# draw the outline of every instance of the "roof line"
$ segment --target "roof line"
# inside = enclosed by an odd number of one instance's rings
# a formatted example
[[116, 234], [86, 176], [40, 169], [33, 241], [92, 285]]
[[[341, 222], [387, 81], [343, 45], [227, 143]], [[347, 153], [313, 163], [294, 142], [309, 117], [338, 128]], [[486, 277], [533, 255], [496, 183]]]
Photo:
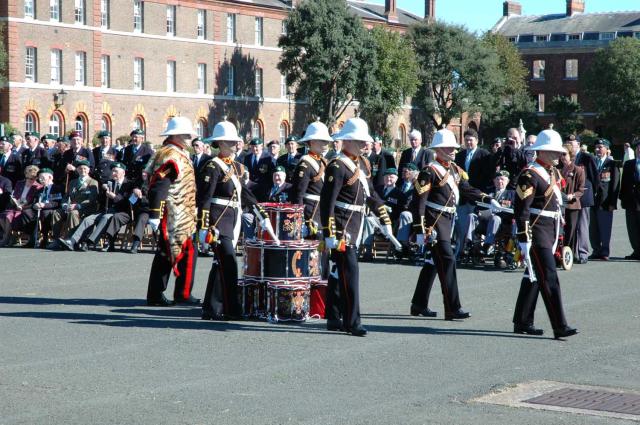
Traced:
[[386, 17], [385, 17], [369, 11], [356, 6], [351, 3], [353, 2], [349, 2], [349, 6], [361, 11], [364, 13], [374, 16], [379, 19], [387, 20]]
[[[380, 7], [381, 5], [377, 3], [368, 2], [363, 0], [347, 0], [347, 3], [360, 10], [363, 10], [363, 12], [372, 14], [376, 16], [382, 16], [362, 9], [352, 4], [355, 3], [359, 3], [367, 5], [375, 6], [376, 7]], [[396, 11], [401, 11], [405, 14], [412, 17], [417, 19], [420, 20], [423, 18], [421, 17], [401, 8], [397, 8]]]

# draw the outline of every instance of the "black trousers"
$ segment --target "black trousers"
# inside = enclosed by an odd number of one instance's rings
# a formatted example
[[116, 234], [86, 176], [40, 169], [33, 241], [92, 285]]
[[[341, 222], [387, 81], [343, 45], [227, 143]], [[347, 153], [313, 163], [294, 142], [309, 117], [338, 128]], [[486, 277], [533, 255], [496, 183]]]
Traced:
[[134, 232], [134, 239], [138, 240], [138, 241], [142, 240], [144, 236], [144, 232], [149, 218], [149, 213], [145, 211], [138, 213], [135, 219]]
[[357, 249], [354, 245], [349, 245], [344, 252], [340, 252], [335, 249], [331, 251], [331, 258], [337, 268], [337, 278], [333, 274], [329, 275], [327, 291], [325, 303], [325, 313], [327, 321], [339, 321], [342, 317], [344, 329], [349, 330], [359, 327], [361, 323], [359, 299], [359, 268], [357, 260]]
[[218, 242], [213, 248], [214, 256], [211, 270], [209, 276], [203, 303], [203, 312], [213, 315], [223, 315], [235, 317], [241, 316], [242, 310], [239, 299], [238, 290], [238, 271], [235, 251], [233, 244], [232, 238], [227, 236], [221, 236]]
[[565, 216], [564, 237], [563, 241], [564, 245], [570, 247], [575, 255], [576, 251], [577, 233], [577, 223], [579, 218], [579, 214], [580, 210], [570, 210], [568, 208], [565, 212]]
[[538, 297], [538, 293], [541, 293], [553, 329], [561, 329], [567, 326], [566, 320], [562, 304], [560, 286], [556, 268], [556, 262], [554, 254], [550, 248], [541, 248], [534, 246], [530, 251], [534, 271], [536, 275], [537, 281], [533, 283], [526, 277], [522, 279], [521, 285], [516, 304], [513, 320], [514, 324], [526, 326], [534, 324], [534, 313]]
[[106, 235], [111, 239], [115, 238], [121, 227], [128, 224], [131, 220], [131, 215], [127, 212], [115, 212], [109, 221], [105, 231]]
[[[167, 288], [170, 275], [173, 269], [170, 257], [166, 251], [167, 242], [162, 232], [159, 232], [159, 236], [158, 249], [154, 257], [149, 277], [147, 297], [147, 301], [158, 301], [161, 297]], [[175, 266], [176, 277], [174, 291], [174, 300], [186, 299], [190, 297], [192, 291], [197, 258], [192, 240], [188, 239], [185, 245], [182, 256], [180, 257]]]
[[457, 281], [457, 276], [455, 259], [455, 255], [452, 249], [450, 241], [437, 241], [431, 249], [432, 254], [431, 261], [425, 262], [419, 276], [412, 300], [412, 304], [419, 308], [427, 308], [430, 294], [436, 275], [439, 277], [443, 296], [445, 315], [458, 311], [461, 307]]

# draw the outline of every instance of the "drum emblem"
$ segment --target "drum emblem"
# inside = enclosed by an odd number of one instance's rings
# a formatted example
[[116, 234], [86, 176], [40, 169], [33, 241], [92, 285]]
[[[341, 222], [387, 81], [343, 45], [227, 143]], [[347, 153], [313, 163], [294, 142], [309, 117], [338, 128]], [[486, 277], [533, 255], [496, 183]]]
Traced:
[[320, 275], [319, 264], [319, 257], [318, 252], [319, 251], [315, 250], [310, 253], [309, 263], [310, 273], [311, 276], [316, 276]]
[[304, 304], [305, 299], [304, 296], [304, 291], [294, 291], [293, 301], [295, 314], [299, 315], [303, 312], [302, 311]]
[[302, 276], [302, 272], [297, 263], [302, 257], [302, 251], [298, 250], [293, 253], [291, 262], [291, 266], [293, 273], [296, 278], [298, 278]]

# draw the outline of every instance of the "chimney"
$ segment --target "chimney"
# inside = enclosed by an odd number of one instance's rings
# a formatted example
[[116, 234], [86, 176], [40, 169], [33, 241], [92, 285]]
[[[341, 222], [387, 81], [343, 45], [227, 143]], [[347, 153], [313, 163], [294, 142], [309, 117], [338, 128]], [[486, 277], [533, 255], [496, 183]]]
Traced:
[[521, 15], [522, 13], [522, 7], [520, 3], [515, 1], [504, 1], [503, 6], [503, 15], [504, 17], [508, 17], [514, 15]]
[[386, 15], [388, 21], [393, 22], [398, 22], [398, 17], [397, 13], [396, 0], [385, 0], [385, 17]]
[[298, 7], [301, 0], [291, 0], [291, 7], [294, 8]]
[[571, 16], [578, 13], [584, 13], [585, 9], [585, 4], [584, 0], [567, 0], [566, 15], [570, 17]]
[[425, 17], [424, 15], [425, 20], [432, 21], [430, 22], [435, 21], [436, 17], [435, 8], [435, 0], [425, 0]]

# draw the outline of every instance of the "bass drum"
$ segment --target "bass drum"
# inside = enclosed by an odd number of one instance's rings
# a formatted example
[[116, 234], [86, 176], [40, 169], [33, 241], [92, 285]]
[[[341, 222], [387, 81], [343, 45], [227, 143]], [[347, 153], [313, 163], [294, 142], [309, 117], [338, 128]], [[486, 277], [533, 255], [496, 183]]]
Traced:
[[[263, 203], [260, 204], [267, 214], [270, 222], [275, 234], [281, 242], [286, 244], [291, 243], [299, 243], [302, 239], [302, 228], [304, 220], [304, 205], [277, 203]], [[262, 241], [273, 242], [273, 238], [258, 224], [256, 231], [257, 239]]]
[[257, 280], [249, 279], [238, 279], [238, 295], [240, 304], [242, 308], [243, 317], [248, 318], [266, 318], [266, 288], [264, 283]]
[[266, 284], [266, 295], [267, 318], [270, 322], [291, 321], [296, 321], [301, 322], [307, 320], [309, 314], [310, 284], [306, 281], [271, 281]]
[[280, 245], [257, 241], [246, 241], [245, 246], [245, 254], [244, 275], [245, 279], [265, 281], [276, 280], [317, 280], [320, 276], [320, 255], [318, 249], [319, 241], [307, 241], [294, 244]]

